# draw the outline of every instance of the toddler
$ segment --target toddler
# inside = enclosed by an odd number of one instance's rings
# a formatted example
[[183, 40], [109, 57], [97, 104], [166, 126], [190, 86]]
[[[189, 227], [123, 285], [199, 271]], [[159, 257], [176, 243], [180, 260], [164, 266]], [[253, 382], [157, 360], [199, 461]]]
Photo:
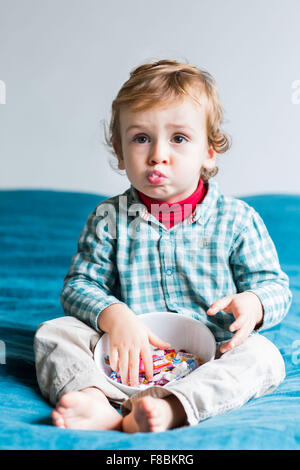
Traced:
[[[281, 353], [260, 332], [279, 323], [287, 313], [291, 303], [288, 277], [281, 269], [275, 247], [259, 214], [245, 202], [222, 194], [218, 184], [213, 178], [217, 174], [216, 157], [230, 148], [229, 139], [221, 129], [223, 117], [216, 84], [211, 75], [191, 65], [169, 59], [141, 65], [132, 71], [113, 102], [109, 134], [106, 139], [117, 159], [119, 169], [124, 170], [131, 184], [123, 194], [102, 201], [88, 218], [78, 242], [78, 250], [67, 273], [61, 295], [61, 301], [66, 316], [46, 322], [39, 326], [34, 342], [37, 378], [42, 393], [53, 405], [52, 417], [54, 425], [63, 428], [113, 430], [128, 432], [156, 432], [187, 425], [195, 425], [202, 420], [239, 407], [251, 399], [271, 392], [285, 377], [285, 368]], [[138, 386], [139, 361], [143, 360], [147, 381], [153, 378], [151, 345], [162, 350], [173, 346], [149, 330], [142, 321], [142, 314], [155, 311], [166, 311], [192, 317], [207, 325], [214, 335], [217, 343], [217, 356], [182, 379], [163, 386], [152, 386], [142, 390], [130, 397], [107, 380], [94, 361], [93, 351], [103, 332], [107, 332], [110, 340], [109, 360], [112, 369], [119, 372], [123, 384]]]

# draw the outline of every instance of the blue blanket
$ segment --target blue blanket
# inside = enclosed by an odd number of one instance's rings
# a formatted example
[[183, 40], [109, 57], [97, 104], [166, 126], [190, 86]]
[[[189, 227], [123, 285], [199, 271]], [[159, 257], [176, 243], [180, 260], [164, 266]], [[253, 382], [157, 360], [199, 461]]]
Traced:
[[49, 191], [21, 191], [0, 191], [0, 359], [1, 386], [0, 391], [0, 448], [9, 449], [208, 449], [300, 449], [300, 443], [300, 324], [299, 320], [300, 304], [300, 195], [262, 195], [242, 198], [256, 209], [263, 218], [277, 249], [282, 268], [289, 275], [293, 301], [290, 311], [281, 324], [263, 333], [268, 338], [276, 344], [284, 357], [287, 375], [285, 380], [273, 393], [249, 402], [241, 408], [204, 421], [193, 427], [186, 427], [155, 434], [138, 433], [131, 435], [115, 431], [85, 431], [58, 429], [52, 425], [50, 417], [51, 407], [41, 396], [36, 381], [33, 350], [33, 339], [36, 328], [40, 323], [63, 315], [59, 300], [63, 280], [77, 246], [77, 239], [88, 215], [104, 197], [99, 195]]

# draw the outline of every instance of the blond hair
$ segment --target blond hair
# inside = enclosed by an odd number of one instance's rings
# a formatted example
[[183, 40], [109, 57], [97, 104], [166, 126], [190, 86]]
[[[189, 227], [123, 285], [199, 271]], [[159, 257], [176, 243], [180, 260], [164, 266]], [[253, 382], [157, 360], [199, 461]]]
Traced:
[[[160, 60], [150, 63], [145, 63], [132, 70], [129, 78], [123, 85], [112, 103], [109, 135], [105, 130], [105, 137], [106, 143], [114, 155], [121, 153], [120, 114], [120, 106], [127, 105], [134, 111], [148, 110], [161, 105], [170, 100], [181, 98], [188, 95], [199, 104], [199, 94], [204, 93], [207, 99], [207, 124], [208, 145], [218, 154], [226, 152], [230, 146], [230, 139], [220, 128], [223, 121], [223, 111], [219, 99], [217, 85], [213, 77], [209, 73], [189, 64], [172, 60]], [[201, 177], [206, 181], [217, 174], [218, 166], [210, 170], [202, 168]]]

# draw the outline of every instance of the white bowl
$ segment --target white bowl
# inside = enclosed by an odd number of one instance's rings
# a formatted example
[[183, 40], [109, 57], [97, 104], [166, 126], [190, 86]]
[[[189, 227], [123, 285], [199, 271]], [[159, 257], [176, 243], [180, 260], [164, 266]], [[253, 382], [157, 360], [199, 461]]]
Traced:
[[[139, 319], [144, 322], [151, 331], [156, 334], [162, 339], [170, 343], [172, 348], [176, 350], [183, 349], [199, 357], [202, 363], [204, 363], [214, 359], [216, 351], [216, 344], [215, 339], [209, 328], [198, 320], [175, 313], [167, 312], [155, 312], [139, 315]], [[106, 332], [100, 339], [97, 344], [94, 351], [94, 359], [98, 367], [105, 375], [108, 381], [130, 396], [142, 389], [139, 387], [128, 386], [113, 380], [109, 377], [110, 367], [106, 365], [104, 360], [105, 356], [109, 355], [109, 337]], [[153, 350], [154, 348], [151, 344]]]

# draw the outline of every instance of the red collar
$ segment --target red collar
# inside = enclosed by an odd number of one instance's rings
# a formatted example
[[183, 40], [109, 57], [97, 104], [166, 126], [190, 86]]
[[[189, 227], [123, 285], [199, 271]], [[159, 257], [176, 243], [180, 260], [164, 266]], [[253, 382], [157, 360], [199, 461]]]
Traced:
[[177, 202], [171, 203], [156, 200], [149, 197], [143, 193], [138, 191], [139, 196], [147, 208], [149, 213], [150, 213], [154, 216], [169, 229], [189, 216], [194, 210], [197, 204], [201, 203], [205, 197], [208, 189], [208, 185], [205, 185], [200, 177], [198, 186], [194, 193], [185, 199]]

